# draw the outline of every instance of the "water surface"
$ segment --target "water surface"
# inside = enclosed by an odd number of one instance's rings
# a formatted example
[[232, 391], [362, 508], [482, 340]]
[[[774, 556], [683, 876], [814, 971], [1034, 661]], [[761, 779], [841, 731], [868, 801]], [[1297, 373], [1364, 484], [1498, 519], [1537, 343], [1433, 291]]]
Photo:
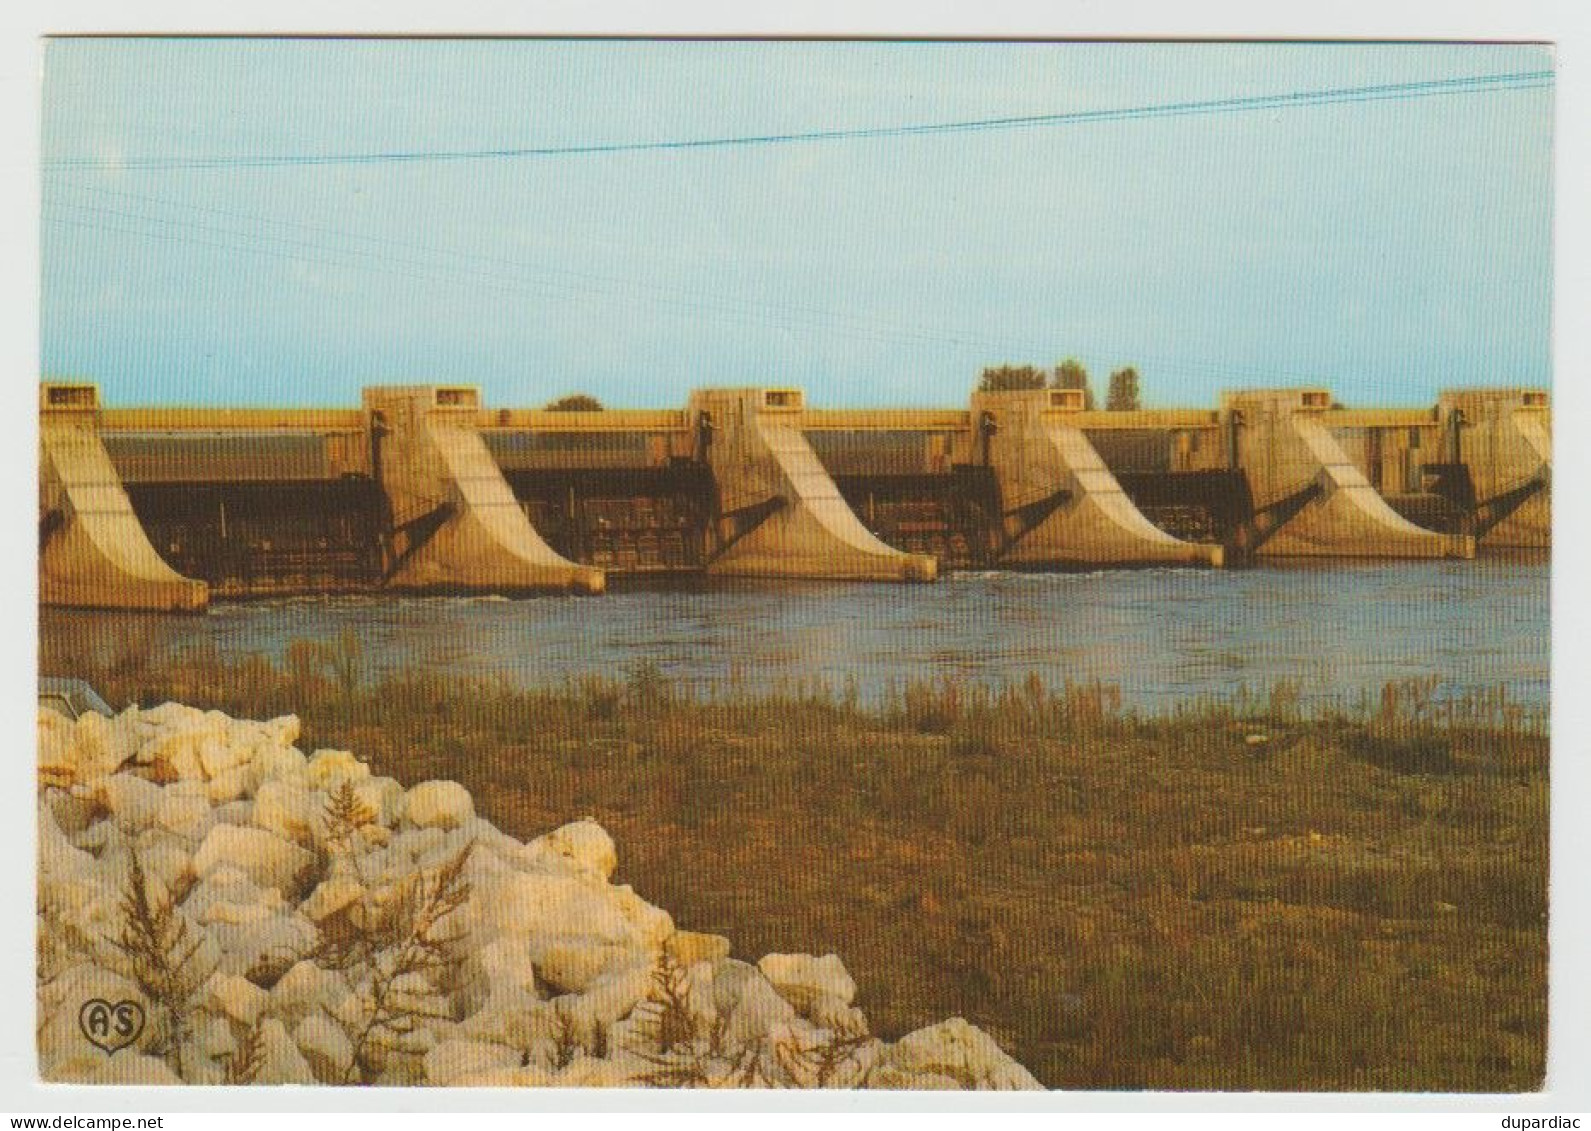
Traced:
[[331, 641], [350, 628], [362, 640], [369, 675], [412, 670], [504, 677], [521, 686], [547, 686], [594, 673], [620, 677], [631, 665], [650, 661], [672, 677], [707, 686], [735, 681], [754, 690], [817, 680], [839, 690], [849, 679], [867, 699], [908, 680], [950, 677], [996, 684], [1037, 676], [1048, 684], [1097, 681], [1120, 686], [1125, 703], [1152, 709], [1194, 697], [1221, 697], [1297, 680], [1307, 701], [1378, 694], [1387, 681], [1434, 676], [1449, 695], [1503, 686], [1516, 701], [1545, 708], [1549, 684], [1549, 572], [1546, 557], [1485, 557], [1469, 562], [1341, 562], [1275, 565], [1224, 571], [1165, 569], [1068, 574], [958, 573], [931, 585], [711, 581], [623, 588], [601, 597], [472, 598], [312, 597], [219, 604], [201, 618], [48, 609], [41, 612], [42, 671], [71, 675], [75, 657], [133, 649], [160, 660], [206, 642], [230, 657], [259, 652], [279, 660], [294, 637]]

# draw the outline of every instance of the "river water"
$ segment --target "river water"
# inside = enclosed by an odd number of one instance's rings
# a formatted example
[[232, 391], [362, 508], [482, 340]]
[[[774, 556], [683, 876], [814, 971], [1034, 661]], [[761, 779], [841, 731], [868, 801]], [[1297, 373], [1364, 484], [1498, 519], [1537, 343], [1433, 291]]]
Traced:
[[359, 635], [369, 676], [418, 669], [458, 675], [500, 676], [523, 686], [550, 686], [593, 673], [619, 678], [634, 665], [645, 662], [704, 689], [734, 683], [754, 690], [821, 682], [837, 690], [852, 680], [865, 700], [906, 681], [951, 678], [997, 685], [1036, 676], [1050, 686], [1097, 681], [1119, 687], [1125, 704], [1152, 710], [1192, 698], [1261, 692], [1280, 681], [1296, 681], [1306, 702], [1377, 697], [1386, 682], [1434, 676], [1446, 695], [1504, 688], [1514, 702], [1544, 709], [1549, 693], [1549, 570], [1546, 556], [1485, 556], [1470, 562], [1319, 562], [1223, 571], [1172, 569], [1064, 574], [958, 573], [926, 586], [713, 580], [618, 589], [602, 597], [476, 598], [317, 597], [220, 604], [200, 618], [47, 609], [41, 612], [41, 671], [71, 675], [75, 657], [132, 648], [156, 662], [207, 642], [227, 656], [261, 653], [279, 660], [295, 637], [334, 642], [347, 628]]

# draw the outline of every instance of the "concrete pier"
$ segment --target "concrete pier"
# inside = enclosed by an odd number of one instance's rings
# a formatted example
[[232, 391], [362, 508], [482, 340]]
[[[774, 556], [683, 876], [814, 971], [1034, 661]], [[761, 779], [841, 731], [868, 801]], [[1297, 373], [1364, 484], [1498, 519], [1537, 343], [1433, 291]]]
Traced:
[[56, 383], [40, 387], [40, 599], [43, 604], [138, 610], [198, 612], [209, 604], [206, 583], [181, 576], [161, 559], [138, 521], [122, 483], [98, 435], [98, 394], [94, 385]]
[[1534, 389], [1447, 390], [1439, 399], [1438, 410], [1449, 461], [1467, 473], [1475, 517], [1475, 533], [1488, 546], [1548, 549], [1551, 535], [1551, 421], [1547, 391]]
[[997, 559], [1000, 564], [1036, 568], [1186, 564], [1221, 566], [1223, 547], [1182, 541], [1153, 525], [1131, 502], [1082, 431], [1071, 422], [1084, 407], [1080, 390], [1045, 389], [975, 394], [970, 402], [974, 433], [967, 438], [969, 463], [985, 463], [992, 471], [1000, 492], [1002, 543]]
[[1330, 393], [1322, 388], [1228, 392], [1221, 399], [1221, 423], [1232, 465], [1244, 471], [1252, 494], [1255, 517], [1239, 541], [1238, 551], [1266, 556], [1309, 556], [1407, 558], [1473, 558], [1473, 536], [1441, 534], [1412, 524], [1392, 510], [1332, 435], [1322, 416], [1331, 406]]
[[376, 474], [391, 505], [393, 541], [387, 586], [399, 590], [517, 593], [558, 589], [597, 594], [605, 588], [604, 571], [566, 560], [551, 550], [532, 527], [475, 427], [480, 408], [478, 391], [464, 386], [367, 387], [362, 397], [376, 438]]
[[802, 393], [792, 389], [749, 388], [724, 390], [699, 390], [691, 395], [687, 416], [699, 440], [699, 456], [711, 470], [718, 490], [718, 527], [707, 570], [724, 575], [888, 581], [932, 581], [939, 568], [934, 557], [897, 551], [870, 533], [855, 515], [801, 433]]

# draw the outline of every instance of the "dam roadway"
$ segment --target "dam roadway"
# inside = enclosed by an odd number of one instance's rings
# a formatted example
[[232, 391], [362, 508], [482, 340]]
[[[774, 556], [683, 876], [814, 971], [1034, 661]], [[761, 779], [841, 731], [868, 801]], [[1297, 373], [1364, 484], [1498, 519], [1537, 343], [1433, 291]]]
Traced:
[[698, 389], [682, 410], [555, 412], [484, 407], [474, 386], [370, 386], [356, 409], [104, 408], [93, 384], [49, 380], [40, 386], [40, 602], [65, 607], [202, 611], [211, 599], [298, 594], [603, 592], [610, 574], [931, 582], [946, 569], [1047, 571], [1166, 565], [1221, 567], [1264, 558], [1472, 559], [1477, 544], [1544, 549], [1550, 545], [1551, 418], [1545, 391], [1491, 388], [1444, 393], [1431, 409], [1338, 409], [1323, 388], [1227, 392], [1213, 409], [1087, 412], [1076, 389], [973, 394], [966, 409], [836, 411], [807, 406], [798, 388]]

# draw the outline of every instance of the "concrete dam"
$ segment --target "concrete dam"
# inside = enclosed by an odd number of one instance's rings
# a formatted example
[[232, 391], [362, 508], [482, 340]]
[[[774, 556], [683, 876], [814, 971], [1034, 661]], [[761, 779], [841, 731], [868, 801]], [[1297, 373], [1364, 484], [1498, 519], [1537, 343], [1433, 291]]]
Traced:
[[945, 568], [1060, 570], [1163, 565], [1232, 566], [1267, 557], [1471, 558], [1478, 544], [1545, 549], [1550, 545], [1551, 424], [1547, 393], [1529, 388], [1445, 392], [1431, 409], [1340, 409], [1321, 388], [1226, 392], [1214, 410], [1089, 411], [1079, 390], [976, 392], [962, 410], [828, 410], [808, 406], [799, 388], [698, 389], [682, 410], [562, 412], [485, 407], [471, 385], [369, 386], [356, 409], [105, 408], [93, 384], [49, 380], [40, 386], [40, 600], [47, 605], [198, 612], [213, 598], [384, 591], [470, 593], [603, 592], [609, 576], [707, 574], [750, 577], [930, 582]]

